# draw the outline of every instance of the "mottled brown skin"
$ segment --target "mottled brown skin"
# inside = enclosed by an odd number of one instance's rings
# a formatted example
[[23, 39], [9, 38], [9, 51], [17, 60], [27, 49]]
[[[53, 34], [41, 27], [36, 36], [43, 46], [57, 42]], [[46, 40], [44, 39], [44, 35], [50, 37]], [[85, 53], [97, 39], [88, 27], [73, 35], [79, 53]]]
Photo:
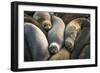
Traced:
[[37, 27], [43, 31], [43, 32], [47, 37], [47, 33], [40, 24], [40, 23], [37, 22], [37, 20], [28, 15], [25, 15], [24, 18], [24, 22], [28, 22], [33, 24], [37, 26]]
[[70, 59], [70, 53], [65, 47], [63, 48], [57, 53], [53, 55], [48, 59], [50, 60], [65, 60]]

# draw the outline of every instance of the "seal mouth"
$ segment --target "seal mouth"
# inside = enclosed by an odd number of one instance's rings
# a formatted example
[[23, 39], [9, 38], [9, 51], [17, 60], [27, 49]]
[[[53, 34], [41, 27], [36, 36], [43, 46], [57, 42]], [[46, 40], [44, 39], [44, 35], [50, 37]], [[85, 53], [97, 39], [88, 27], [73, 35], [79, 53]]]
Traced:
[[71, 38], [67, 38], [65, 41], [65, 47], [68, 48], [72, 48], [74, 45], [74, 43]]
[[71, 48], [72, 44], [71, 42], [66, 41], [65, 44], [66, 49], [67, 48]]

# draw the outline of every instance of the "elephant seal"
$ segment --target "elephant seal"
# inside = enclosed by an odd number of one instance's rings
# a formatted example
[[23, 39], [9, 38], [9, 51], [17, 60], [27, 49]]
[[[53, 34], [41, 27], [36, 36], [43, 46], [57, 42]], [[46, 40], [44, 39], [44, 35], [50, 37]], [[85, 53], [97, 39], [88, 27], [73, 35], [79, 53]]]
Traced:
[[81, 54], [81, 52], [85, 45], [89, 44], [90, 42], [90, 28], [88, 27], [84, 27], [80, 32], [80, 33], [77, 38], [75, 42], [75, 45], [72, 51], [71, 55], [71, 59], [78, 59], [80, 54]]
[[52, 18], [52, 28], [49, 30], [48, 35], [49, 48], [48, 49], [50, 53], [50, 54], [54, 54], [58, 52], [62, 46], [63, 45], [64, 37], [64, 33], [65, 25], [62, 19], [58, 17], [53, 15]]
[[32, 61], [42, 61], [47, 60], [49, 56], [48, 47], [48, 42], [44, 34], [38, 27], [31, 23], [24, 23], [24, 32], [25, 40], [27, 41], [27, 45], [24, 46], [28, 46], [28, 48], [24, 48], [28, 50], [29, 50], [31, 55]]
[[90, 19], [90, 14], [85, 14], [73, 13], [55, 13], [55, 15], [59, 17], [63, 20], [66, 25], [71, 21], [78, 18], [85, 18]]
[[70, 52], [64, 47], [65, 48], [61, 48], [61, 50], [57, 53], [53, 55], [48, 59], [51, 60], [65, 60], [70, 59]]
[[35, 11], [24, 11], [24, 15], [25, 14], [29, 16], [33, 17], [33, 13], [34, 15]]
[[50, 29], [52, 26], [51, 21], [51, 17], [49, 13], [47, 12], [43, 12], [45, 11], [41, 12], [43, 11], [36, 11], [33, 16], [42, 26], [46, 31], [50, 30]]
[[32, 16], [26, 15], [28, 16], [24, 16], [24, 23], [29, 22], [27, 23], [31, 23], [35, 25], [40, 29], [41, 29], [41, 30], [47, 37], [47, 33], [40, 23], [34, 18], [30, 17]]
[[68, 50], [72, 51], [71, 50], [74, 46], [75, 38], [76, 40], [77, 35], [79, 32], [83, 27], [87, 27], [89, 22], [86, 18], [78, 18], [76, 19], [75, 19], [68, 23], [65, 29], [64, 37], [65, 41], [65, 46]]
[[33, 60], [32, 55], [30, 52], [31, 52], [29, 48], [28, 43], [25, 36], [24, 37], [24, 60], [25, 62], [30, 61], [32, 61]]
[[81, 51], [79, 57], [79, 59], [89, 59], [90, 57], [90, 45], [89, 44], [85, 46]]

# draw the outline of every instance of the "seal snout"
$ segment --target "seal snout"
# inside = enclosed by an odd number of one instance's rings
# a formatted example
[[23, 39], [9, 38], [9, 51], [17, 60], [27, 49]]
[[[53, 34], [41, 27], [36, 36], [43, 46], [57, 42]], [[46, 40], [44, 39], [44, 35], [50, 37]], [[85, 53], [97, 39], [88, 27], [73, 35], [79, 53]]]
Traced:
[[49, 30], [50, 30], [52, 26], [50, 22], [46, 21], [45, 20], [42, 24], [43, 28], [48, 31]]
[[68, 48], [72, 48], [74, 45], [74, 43], [71, 38], [67, 38], [65, 41], [65, 47]]
[[54, 54], [58, 52], [59, 50], [59, 45], [56, 43], [51, 43], [48, 49], [49, 53], [53, 55]]

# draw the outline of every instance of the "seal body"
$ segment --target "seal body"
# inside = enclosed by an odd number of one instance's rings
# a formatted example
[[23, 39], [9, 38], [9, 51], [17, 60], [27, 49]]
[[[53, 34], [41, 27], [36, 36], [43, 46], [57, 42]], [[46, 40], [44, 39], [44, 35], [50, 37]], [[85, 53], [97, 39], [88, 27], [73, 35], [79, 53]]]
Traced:
[[35, 25], [47, 36], [47, 33], [40, 23], [34, 18], [30, 16], [26, 15], [28, 16], [24, 16], [24, 23], [31, 23]]
[[76, 39], [77, 35], [83, 27], [88, 26], [88, 22], [89, 23], [87, 19], [85, 18], [78, 18], [73, 20], [69, 23], [68, 23], [65, 29], [65, 35], [64, 33], [65, 41], [65, 47], [69, 49], [71, 52], [71, 48], [75, 47], [74, 46], [74, 43]]
[[81, 51], [79, 57], [79, 59], [89, 59], [90, 57], [90, 45], [89, 44], [85, 46]]
[[55, 15], [59, 17], [63, 20], [66, 25], [71, 21], [78, 18], [85, 18], [89, 19], [90, 15], [88, 14], [84, 14], [72, 13], [55, 13]]
[[[88, 27], [86, 27], [82, 29], [75, 42], [75, 45], [74, 48], [73, 47], [72, 54], [71, 54], [71, 59], [78, 59], [80, 54], [81, 54], [81, 52], [84, 49], [86, 50], [86, 48], [83, 47], [90, 43], [90, 29]], [[89, 49], [87, 49], [88, 51]], [[89, 53], [89, 51], [88, 52]], [[88, 48], [89, 48], [89, 47]]]
[[57, 53], [50, 57], [49, 60], [65, 60], [70, 59], [70, 52], [64, 47], [65, 48], [61, 48], [61, 50]]
[[[25, 49], [28, 53], [29, 50], [29, 53], [31, 56], [30, 55], [31, 59], [29, 60], [36, 61], [40, 61], [47, 60], [49, 56], [48, 47], [48, 42], [44, 34], [38, 27], [31, 23], [25, 23], [24, 26], [24, 34], [26, 43], [25, 45], [24, 43]], [[25, 56], [27, 57], [27, 53]]]
[[34, 13], [33, 17], [41, 24], [44, 29], [48, 31], [48, 29], [49, 31], [52, 26], [51, 21], [51, 17], [49, 13], [47, 12], [43, 12], [45, 11], [41, 12], [43, 11], [38, 11]]
[[[48, 35], [49, 48], [49, 52], [55, 53], [59, 51], [63, 44], [64, 40], [64, 33], [65, 25], [62, 19], [58, 17], [53, 15], [52, 18], [52, 28], [49, 30]], [[54, 50], [53, 52], [51, 51]]]

